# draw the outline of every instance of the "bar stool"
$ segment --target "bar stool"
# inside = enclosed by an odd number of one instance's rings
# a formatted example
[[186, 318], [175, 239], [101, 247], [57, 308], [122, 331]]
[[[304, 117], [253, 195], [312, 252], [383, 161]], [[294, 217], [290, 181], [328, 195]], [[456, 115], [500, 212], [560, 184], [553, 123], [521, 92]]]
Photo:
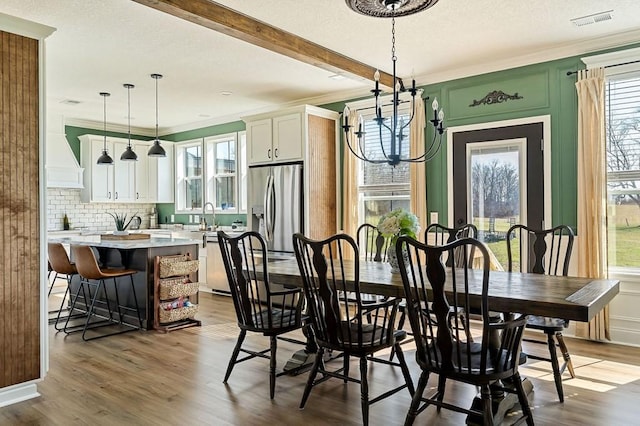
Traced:
[[[48, 293], [50, 297], [54, 282], [62, 275], [67, 280], [67, 285], [60, 306], [57, 311], [55, 310], [49, 311], [49, 313], [58, 313], [55, 319], [51, 318], [49, 322], [54, 324], [55, 329], [59, 331], [58, 325], [60, 321], [67, 319], [67, 316], [60, 316], [64, 308], [65, 302], [70, 292], [70, 286], [73, 276], [78, 274], [76, 267], [70, 260], [64, 247], [61, 243], [48, 243], [48, 278], [50, 278], [52, 272], [54, 273]], [[74, 316], [76, 317], [85, 315], [83, 314]]]
[[[98, 264], [93, 251], [90, 246], [75, 245], [71, 248], [76, 267], [80, 276], [80, 285], [76, 292], [71, 305], [71, 314], [75, 310], [81, 292], [86, 307], [88, 303], [87, 294], [91, 300], [87, 310], [87, 315], [84, 325], [68, 327], [69, 318], [65, 324], [64, 331], [68, 334], [82, 330], [82, 338], [86, 341], [109, 336], [142, 329], [142, 320], [135, 290], [133, 276], [138, 271], [131, 269], [122, 269], [100, 268]], [[118, 288], [122, 281], [118, 282], [117, 278], [122, 278], [129, 277], [135, 308], [121, 305]], [[127, 328], [106, 334], [101, 334], [87, 338], [87, 330], [110, 325], [119, 325]], [[114, 312], [108, 297], [106, 283], [106, 279], [112, 279], [114, 284], [115, 306], [118, 318], [114, 318]], [[123, 311], [135, 311], [138, 319], [138, 326], [124, 322], [124, 316]], [[106, 306], [108, 315], [97, 312], [97, 305]], [[105, 300], [99, 299], [101, 289]], [[103, 318], [98, 321], [92, 321], [93, 317]]]

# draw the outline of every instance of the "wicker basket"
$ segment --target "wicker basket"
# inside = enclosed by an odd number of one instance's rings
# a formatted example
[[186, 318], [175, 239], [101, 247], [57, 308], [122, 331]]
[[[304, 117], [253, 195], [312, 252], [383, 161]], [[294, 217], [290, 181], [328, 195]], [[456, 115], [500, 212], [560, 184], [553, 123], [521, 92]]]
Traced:
[[191, 318], [197, 314], [198, 310], [198, 305], [191, 305], [193, 306], [177, 308], [169, 310], [164, 310], [161, 306], [158, 310], [159, 320], [160, 323], [167, 323], [174, 322], [186, 319]]
[[160, 260], [159, 269], [159, 277], [164, 278], [176, 276], [188, 275], [197, 271], [199, 267], [199, 260], [191, 260], [173, 261], [173, 258], [168, 259], [164, 258]]
[[199, 288], [199, 282], [187, 282], [182, 278], [178, 278], [174, 279], [170, 279], [160, 280], [159, 285], [159, 298], [162, 300], [177, 298], [183, 296], [188, 296], [197, 293]]

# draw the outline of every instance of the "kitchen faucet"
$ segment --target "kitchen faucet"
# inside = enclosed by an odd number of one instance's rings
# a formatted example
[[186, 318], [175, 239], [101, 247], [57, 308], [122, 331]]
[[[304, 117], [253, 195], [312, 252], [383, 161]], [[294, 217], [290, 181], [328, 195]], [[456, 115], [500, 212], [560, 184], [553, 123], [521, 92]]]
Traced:
[[203, 215], [207, 213], [206, 212], [207, 206], [211, 206], [212, 214], [212, 219], [211, 230], [214, 231], [215, 231], [217, 227], [216, 225], [215, 208], [212, 202], [206, 202], [203, 207]]

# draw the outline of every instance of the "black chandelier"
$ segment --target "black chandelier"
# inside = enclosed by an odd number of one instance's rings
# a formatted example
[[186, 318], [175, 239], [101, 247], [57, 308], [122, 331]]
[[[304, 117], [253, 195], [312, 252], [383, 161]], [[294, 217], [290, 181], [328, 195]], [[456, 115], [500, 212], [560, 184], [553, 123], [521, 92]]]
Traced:
[[[396, 77], [395, 30], [395, 17], [409, 15], [426, 9], [434, 5], [439, 0], [345, 0], [349, 7], [355, 11], [368, 16], [381, 17], [392, 17], [392, 75], [394, 83], [391, 104], [382, 105], [381, 96], [382, 91], [379, 87], [380, 72], [376, 71], [374, 75], [375, 87], [372, 91], [375, 99], [375, 116], [373, 120], [377, 126], [381, 154], [374, 157], [365, 152], [365, 132], [363, 125], [362, 117], [360, 117], [357, 131], [353, 132], [357, 138], [357, 144], [349, 134], [354, 126], [349, 124], [349, 108], [345, 107], [343, 114], [344, 120], [343, 128], [345, 140], [350, 151], [359, 159], [366, 162], [377, 164], [386, 163], [394, 167], [402, 162], [416, 163], [428, 161], [434, 158], [441, 146], [444, 129], [443, 123], [444, 113], [442, 109], [437, 110], [439, 106], [436, 98], [432, 103], [433, 119], [429, 120], [434, 128], [434, 136], [422, 155], [412, 157], [408, 149], [403, 147], [403, 142], [407, 137], [405, 131], [414, 119], [415, 113], [415, 96], [422, 92], [417, 89], [413, 78], [411, 88], [407, 89], [402, 85], [402, 80]], [[406, 121], [399, 113], [399, 105], [404, 102], [399, 98], [402, 92], [408, 92], [411, 96], [410, 118]], [[388, 117], [383, 116], [383, 106], [391, 106], [392, 110], [392, 115]], [[388, 132], [389, 148], [385, 148], [385, 137]]]

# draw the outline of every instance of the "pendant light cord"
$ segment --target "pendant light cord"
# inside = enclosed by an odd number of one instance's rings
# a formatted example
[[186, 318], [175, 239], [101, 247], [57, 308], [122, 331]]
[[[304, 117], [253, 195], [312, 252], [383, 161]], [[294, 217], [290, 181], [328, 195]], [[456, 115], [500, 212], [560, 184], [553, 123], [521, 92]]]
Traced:
[[155, 94], [156, 106], [155, 104], [156, 110], [156, 123], [155, 127], [156, 133], [155, 131], [156, 140], [158, 140], [158, 121], [159, 123], [158, 115], [158, 78], [160, 77], [154, 77], [155, 81]]

